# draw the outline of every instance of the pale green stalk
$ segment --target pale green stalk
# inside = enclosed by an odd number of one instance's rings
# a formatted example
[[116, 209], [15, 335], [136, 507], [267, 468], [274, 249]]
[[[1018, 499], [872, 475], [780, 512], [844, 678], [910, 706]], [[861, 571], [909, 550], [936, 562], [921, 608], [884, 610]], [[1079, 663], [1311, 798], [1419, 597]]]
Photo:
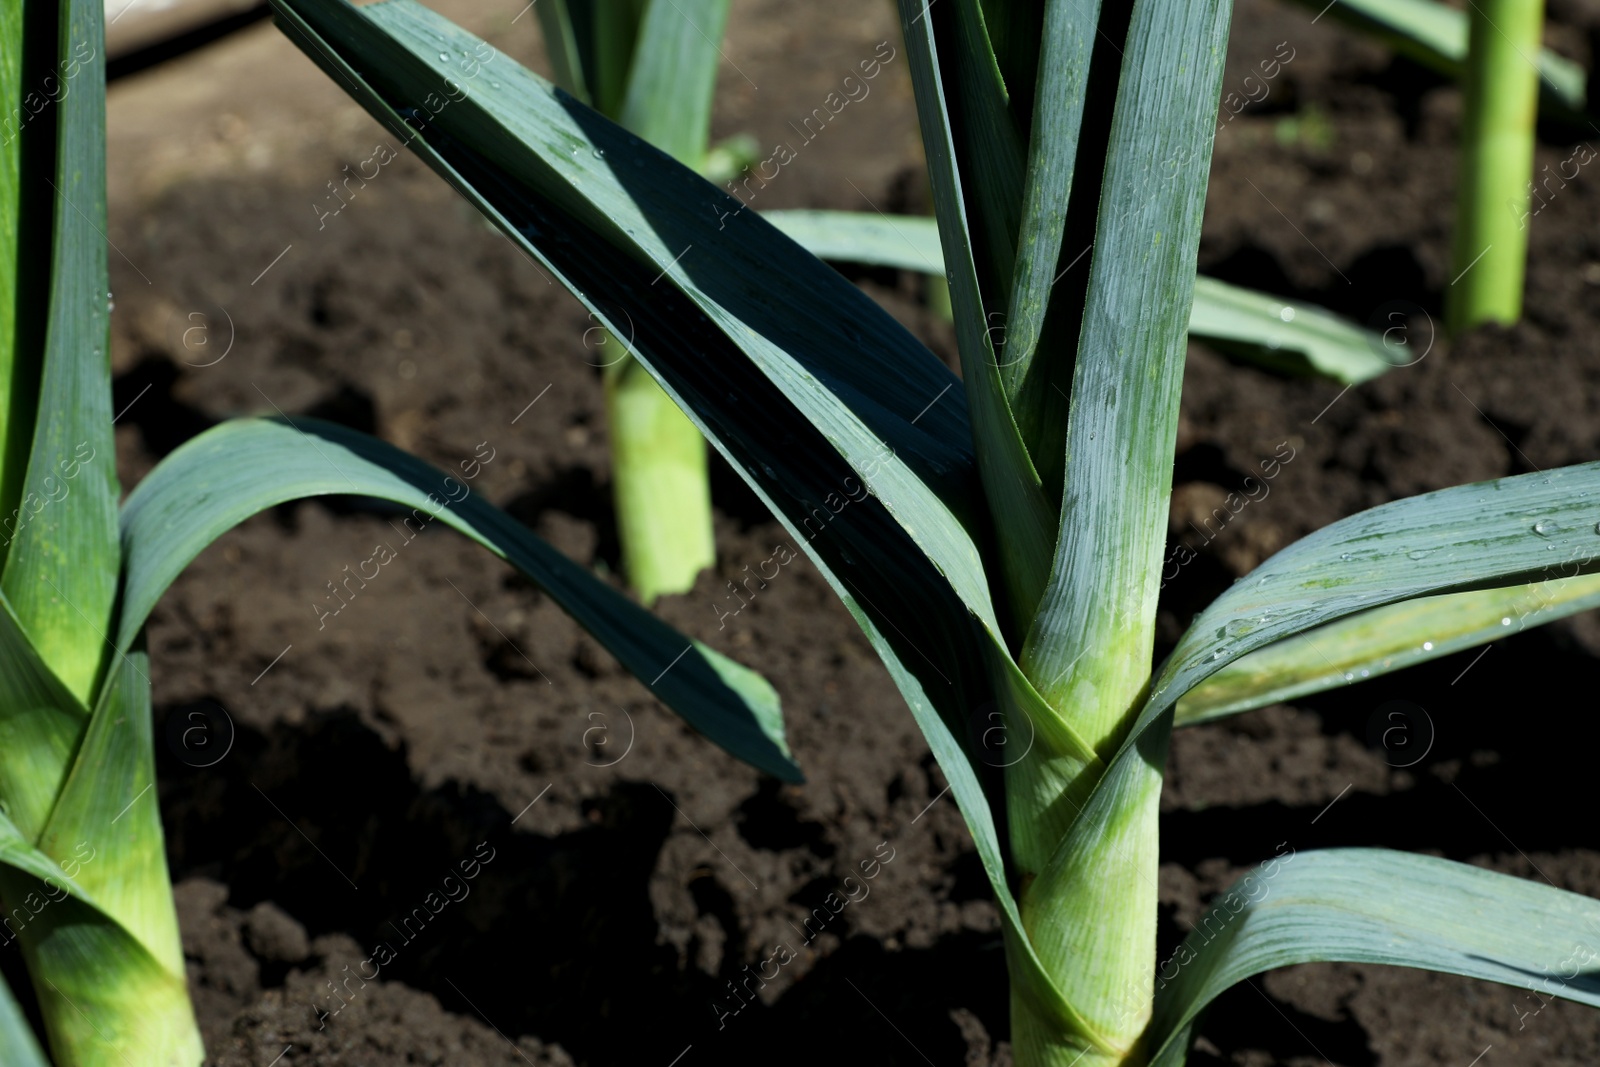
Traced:
[[1528, 242], [1529, 194], [1539, 90], [1538, 60], [1543, 19], [1543, 0], [1477, 0], [1471, 7], [1459, 169], [1456, 230], [1454, 239], [1451, 282], [1445, 293], [1448, 328], [1458, 333], [1485, 322], [1512, 323], [1520, 319]]

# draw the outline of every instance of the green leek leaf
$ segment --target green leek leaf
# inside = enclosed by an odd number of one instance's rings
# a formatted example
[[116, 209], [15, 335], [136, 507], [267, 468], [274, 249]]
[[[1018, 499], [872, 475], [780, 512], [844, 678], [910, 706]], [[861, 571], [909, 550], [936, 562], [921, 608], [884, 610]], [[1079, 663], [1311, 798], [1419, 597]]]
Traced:
[[1239, 658], [1201, 683], [1178, 701], [1175, 726], [1190, 725], [1364, 680], [1510, 636], [1532, 627], [1600, 606], [1600, 575], [1586, 575], [1515, 586], [1418, 598], [1358, 613], [1278, 642]]
[[61, 6], [60, 61], [78, 71], [72, 90], [57, 101], [59, 148], [55, 176], [53, 265], [39, 409], [17, 527], [0, 586], [42, 658], [81, 702], [87, 702], [106, 656], [119, 557], [116, 528], [117, 481], [113, 440], [109, 359], [109, 295], [106, 291], [104, 92], [104, 68], [100, 59], [84, 62], [78, 48], [87, 47], [96, 58], [103, 49], [103, 4], [96, 0], [66, 0]]
[[651, 0], [642, 20], [624, 103], [617, 117], [621, 124], [659, 148], [691, 165], [698, 166], [707, 154], [713, 95], [729, 0]]
[[[1019, 636], [1025, 629], [1048, 575], [1050, 546], [1055, 536], [1059, 514], [1047, 498], [1019, 431], [1000, 378], [990, 313], [1004, 314], [1014, 256], [1016, 218], [1021, 196], [1022, 151], [999, 99], [998, 72], [972, 56], [979, 28], [975, 0], [961, 0], [948, 43], [938, 40], [935, 27], [946, 20], [931, 4], [923, 15], [922, 0], [899, 0], [924, 144], [937, 211], [969, 409], [978, 446], [977, 461], [998, 544], [999, 568], [1011, 608], [1010, 627]], [[967, 58], [953, 61], [942, 58], [941, 47]], [[974, 181], [976, 204], [968, 200], [967, 179]], [[981, 151], [975, 145], [981, 135], [994, 140]], [[984, 44], [982, 56], [994, 61]]]
[[419, 528], [435, 518], [502, 557], [531, 579], [685, 721], [738, 758], [783, 780], [801, 778], [784, 739], [777, 695], [762, 677], [698, 642], [691, 641], [563, 555], [452, 477], [374, 438], [316, 420], [251, 420], [233, 420], [198, 436], [166, 457], [136, 488], [122, 509], [127, 575], [117, 648], [128, 649], [154, 605], [178, 573], [220, 534], [259, 511], [293, 499], [332, 494], [368, 496], [408, 506]]
[[[1051, 576], [1023, 650], [1022, 667], [1052, 706], [1071, 716], [1080, 733], [1108, 752], [1126, 731], [1149, 671], [1161, 558], [1165, 545], [1174, 449], [1192, 292], [1229, 15], [1227, 0], [1161, 5], [1141, 0], [1134, 7], [1106, 159], [1094, 252], [1070, 400], [1062, 519]], [[1176, 176], [1151, 160], [1194, 160]]]
[[1468, 976], [1531, 991], [1531, 1005], [1553, 996], [1600, 1007], [1600, 902], [1567, 891], [1456, 862], [1422, 855], [1373, 849], [1335, 849], [1273, 858], [1236, 883], [1158, 970], [1156, 1009], [1149, 1033], [1154, 1067], [1182, 1067], [1191, 1025], [1207, 1004], [1232, 985], [1268, 970], [1307, 962], [1334, 961], [1387, 964]]

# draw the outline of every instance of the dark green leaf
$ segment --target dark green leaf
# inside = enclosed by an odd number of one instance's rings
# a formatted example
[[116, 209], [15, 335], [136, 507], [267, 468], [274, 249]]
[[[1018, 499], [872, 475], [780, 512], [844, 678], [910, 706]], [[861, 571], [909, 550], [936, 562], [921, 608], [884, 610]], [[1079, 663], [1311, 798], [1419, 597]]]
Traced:
[[154, 604], [183, 567], [220, 534], [257, 512], [288, 500], [331, 494], [370, 496], [407, 506], [419, 528], [435, 518], [489, 549], [529, 577], [663, 701], [699, 731], [737, 757], [782, 779], [800, 780], [784, 739], [777, 695], [760, 675], [683, 636], [555, 550], [507, 515], [470, 492], [466, 484], [376, 439], [320, 421], [243, 420], [226, 423], [192, 440], [163, 460], [130, 495], [122, 515], [128, 569], [117, 648], [128, 649]]
[[[1006, 133], [1011, 119], [1000, 114], [998, 75], [986, 50], [979, 56], [945, 62], [941, 51], [980, 47], [973, 39], [976, 0], [963, 0], [955, 16], [960, 25], [936, 34], [935, 4], [923, 11], [922, 0], [899, 0], [953, 306], [956, 330], [983, 487], [991, 510], [1013, 633], [1024, 633], [1048, 575], [1050, 549], [1059, 517], [1042, 488], [1007, 401], [997, 366], [991, 312], [1003, 315], [1013, 261], [1016, 215], [1021, 203], [1021, 146]], [[976, 154], [968, 171], [962, 152], [971, 150], [975, 130], [985, 131], [999, 142]], [[977, 184], [981, 204], [970, 204], [965, 187], [969, 179]]]

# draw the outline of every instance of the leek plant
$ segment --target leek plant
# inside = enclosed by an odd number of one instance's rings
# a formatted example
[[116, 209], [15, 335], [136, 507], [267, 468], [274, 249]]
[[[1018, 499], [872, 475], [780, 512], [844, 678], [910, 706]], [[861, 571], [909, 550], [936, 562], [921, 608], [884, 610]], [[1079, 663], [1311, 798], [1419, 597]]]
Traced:
[[661, 699], [732, 754], [786, 780], [800, 778], [784, 741], [776, 694], [761, 677], [671, 629], [475, 495], [455, 501], [462, 482], [376, 439], [316, 420], [246, 419], [223, 423], [168, 455], [119, 507], [111, 403], [105, 178], [103, 9], [100, 0], [0, 2], [0, 99], [8, 115], [27, 114], [0, 150], [0, 607], [0, 951], [22, 951], [52, 1060], [0, 980], [0, 1062], [9, 1067], [198, 1067], [204, 1054], [190, 1003], [155, 791], [151, 693], [143, 630], [148, 615], [175, 576], [216, 537], [251, 515], [294, 498], [344, 493], [387, 501], [425, 522], [434, 516], [516, 566], [570, 613]]
[[[1351, 960], [1448, 971], [1600, 1005], [1587, 942], [1600, 932], [1600, 902], [1468, 865], [1384, 850], [1279, 851], [1219, 905], [1169, 961], [1156, 957], [1158, 804], [1172, 729], [1396, 669], [1600, 603], [1600, 463], [1456, 487], [1380, 506], [1335, 523], [1274, 555], [1200, 614], [1163, 665], [1152, 662], [1185, 343], [1228, 21], [1228, 0], [899, 0], [963, 363], [960, 379], [863, 294], [754, 212], [718, 227], [738, 203], [679, 163], [508, 60], [490, 82], [454, 85], [455, 65], [485, 45], [414, 1], [273, 0], [280, 25], [306, 54], [613, 327], [633, 321], [635, 356], [796, 536], [881, 656], [938, 760], [970, 830], [1000, 911], [1011, 983], [1011, 1044], [1023, 1067], [1182, 1064], [1199, 1013], [1225, 988], [1267, 969], [1310, 961]], [[1081, 252], [1066, 233], [1091, 235], [1088, 271], [1057, 283], [1063, 265]], [[997, 714], [1024, 756], [986, 742]], [[987, 327], [996, 311], [1009, 323], [1003, 361]], [[428, 116], [418, 103], [447, 91], [459, 102]], [[1191, 161], [1174, 179], [1161, 160]]]

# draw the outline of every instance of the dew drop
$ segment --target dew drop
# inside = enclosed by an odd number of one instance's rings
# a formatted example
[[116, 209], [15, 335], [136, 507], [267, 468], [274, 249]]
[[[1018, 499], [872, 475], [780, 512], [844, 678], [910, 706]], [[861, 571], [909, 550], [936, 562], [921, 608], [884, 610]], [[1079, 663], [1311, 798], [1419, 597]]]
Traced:
[[1296, 314], [1295, 309], [1290, 306], [1285, 306], [1280, 309], [1279, 314], [1280, 320], [1286, 323], [1294, 321]]
[[440, 52], [439, 57], [440, 61], [448, 61], [450, 57], [447, 52]]
[[1421, 560], [1430, 555], [1430, 550], [1417, 549], [1407, 553], [1408, 557], [1413, 560]]
[[1431, 641], [1425, 641], [1422, 647], [1424, 651], [1429, 651], [1433, 650], [1434, 646]]
[[1534, 524], [1533, 531], [1543, 537], [1552, 537], [1558, 532], [1560, 528], [1558, 523], [1551, 519], [1542, 519]]
[[[1340, 559], [1343, 561], [1350, 561], [1353, 557], [1352, 553], [1346, 552], [1341, 554]], [[1600, 523], [1597, 523], [1597, 532], [1600, 532]]]
[[1501, 620], [1501, 626], [1509, 626], [1511, 623], [1511, 619], [1508, 617], [1503, 617]]
[[605, 154], [603, 149], [595, 148], [592, 152], [593, 157], [597, 159], [603, 159]]
[[1362, 678], [1366, 678], [1370, 676], [1370, 669], [1363, 669], [1360, 671], [1360, 675]]
[[1354, 681], [1355, 677], [1354, 673], [1350, 672], [1346, 672], [1343, 678], [1347, 681]]

